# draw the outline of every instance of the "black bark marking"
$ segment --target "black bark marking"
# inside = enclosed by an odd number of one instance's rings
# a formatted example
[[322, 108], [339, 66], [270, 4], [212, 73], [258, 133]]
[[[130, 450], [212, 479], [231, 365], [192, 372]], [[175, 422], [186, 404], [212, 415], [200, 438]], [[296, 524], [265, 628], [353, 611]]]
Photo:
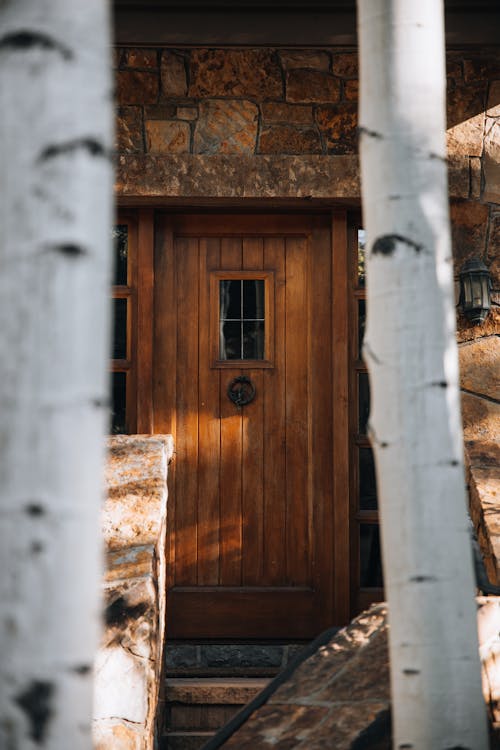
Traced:
[[39, 517], [45, 515], [46, 511], [45, 507], [41, 504], [33, 502], [26, 505], [24, 511], [30, 516], [35, 517]]
[[35, 680], [21, 693], [14, 699], [27, 716], [30, 726], [30, 736], [36, 743], [41, 744], [44, 742], [49, 722], [53, 712], [51, 707], [54, 691], [54, 685], [49, 682]]
[[41, 163], [60, 156], [69, 155], [81, 150], [85, 151], [91, 156], [95, 158], [101, 158], [112, 159], [112, 153], [99, 141], [92, 137], [83, 137], [68, 141], [49, 145], [40, 154], [37, 161]]
[[413, 744], [409, 743], [398, 744], [398, 750], [409, 750], [414, 747]]
[[66, 257], [71, 258], [75, 258], [86, 255], [88, 254], [86, 249], [80, 245], [73, 243], [62, 243], [58, 244], [55, 244], [47, 247], [48, 250], [57, 253], [59, 253]]
[[436, 381], [429, 384], [434, 387], [446, 388], [449, 386], [448, 385], [447, 381], [444, 380], [440, 381]]
[[412, 668], [406, 668], [402, 670], [402, 673], [409, 676], [412, 676], [420, 674], [420, 670]]
[[377, 131], [367, 128], [363, 126], [358, 126], [357, 131], [359, 135], [366, 135], [372, 138], [379, 139], [383, 139], [384, 137], [382, 134]]
[[59, 53], [65, 60], [69, 60], [73, 59], [74, 55], [71, 49], [52, 37], [39, 31], [23, 30], [11, 32], [0, 38], [0, 50], [23, 51], [34, 48], [39, 48], [48, 51], [54, 51]]
[[435, 582], [438, 580], [436, 576], [428, 575], [419, 575], [411, 577], [410, 577], [409, 581], [412, 582], [418, 583], [431, 582]]
[[372, 246], [371, 252], [373, 255], [378, 254], [390, 256], [396, 251], [397, 243], [402, 243], [408, 246], [418, 253], [423, 249], [422, 245], [415, 242], [411, 239], [398, 234], [387, 234], [377, 238]]
[[93, 399], [91, 399], [91, 404], [94, 408], [99, 409], [104, 408], [108, 408], [111, 406], [111, 402], [109, 398], [101, 398], [97, 397]]
[[442, 749], [445, 750], [471, 750], [471, 748], [470, 747], [462, 746], [458, 746], [454, 745], [456, 746], [448, 746]]
[[460, 462], [458, 460], [454, 459], [449, 461], [450, 465], [454, 467], [459, 466]]
[[37, 541], [33, 541], [30, 546], [30, 550], [33, 555], [37, 555], [43, 552], [44, 548], [44, 546], [41, 542]]
[[128, 606], [124, 597], [119, 597], [119, 598], [107, 606], [105, 610], [105, 621], [107, 626], [119, 626], [124, 624], [129, 620], [135, 620], [146, 612], [148, 608], [147, 604], [143, 602], [134, 606]]
[[82, 665], [77, 665], [70, 670], [81, 676], [85, 676], [91, 672], [91, 666], [87, 664], [80, 664]]
[[443, 156], [434, 152], [429, 152], [429, 156], [431, 160], [432, 159], [438, 160], [446, 164], [448, 163], [448, 160], [446, 156]]

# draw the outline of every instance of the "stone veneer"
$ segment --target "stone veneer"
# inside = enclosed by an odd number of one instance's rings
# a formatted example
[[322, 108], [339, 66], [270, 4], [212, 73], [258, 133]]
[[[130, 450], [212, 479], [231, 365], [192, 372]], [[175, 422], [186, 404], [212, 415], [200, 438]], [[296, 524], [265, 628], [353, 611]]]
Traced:
[[109, 439], [106, 479], [107, 495], [103, 508], [102, 525], [106, 551], [106, 570], [103, 583], [105, 604], [105, 627], [96, 661], [93, 737], [95, 750], [153, 750], [156, 717], [162, 673], [162, 659], [165, 626], [167, 469], [174, 450], [170, 436], [117, 436]]

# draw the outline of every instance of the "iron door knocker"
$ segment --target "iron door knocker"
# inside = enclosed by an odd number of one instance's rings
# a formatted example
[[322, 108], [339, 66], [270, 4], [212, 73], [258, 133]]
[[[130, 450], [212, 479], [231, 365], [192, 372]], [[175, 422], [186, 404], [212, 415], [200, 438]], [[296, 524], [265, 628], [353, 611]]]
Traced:
[[255, 386], [247, 376], [238, 376], [232, 380], [228, 387], [227, 392], [229, 398], [238, 408], [248, 404], [254, 399], [256, 392]]

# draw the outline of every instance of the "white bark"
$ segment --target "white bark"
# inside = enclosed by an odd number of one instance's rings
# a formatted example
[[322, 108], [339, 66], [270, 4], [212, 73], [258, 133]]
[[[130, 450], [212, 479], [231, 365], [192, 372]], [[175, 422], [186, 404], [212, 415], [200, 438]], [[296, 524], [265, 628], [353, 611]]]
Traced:
[[481, 691], [473, 576], [466, 514], [459, 398], [445, 153], [445, 83], [443, 9], [440, 0], [357, 0], [361, 69], [360, 127], [363, 210], [367, 241], [367, 329], [364, 355], [369, 367], [372, 398], [370, 433], [376, 456], [380, 504], [385, 585], [389, 604], [391, 674], [395, 749], [436, 750], [455, 748], [487, 748], [485, 711]]
[[0, 746], [6, 750], [34, 749], [75, 750], [91, 748], [92, 665], [99, 632], [101, 555], [99, 525], [104, 434], [107, 428], [110, 249], [112, 194], [111, 135], [112, 127], [108, 8], [104, 0], [3, 0], [0, 4], [0, 484], [0, 643]]

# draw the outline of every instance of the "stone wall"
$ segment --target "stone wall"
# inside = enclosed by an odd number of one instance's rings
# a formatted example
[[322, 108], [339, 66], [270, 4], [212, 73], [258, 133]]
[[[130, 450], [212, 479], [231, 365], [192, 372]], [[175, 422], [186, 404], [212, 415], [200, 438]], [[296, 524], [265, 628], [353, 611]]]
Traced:
[[[116, 49], [117, 143], [118, 156], [117, 195], [155, 199], [248, 199], [291, 198], [359, 203], [360, 197], [357, 151], [358, 63], [355, 48], [306, 49], [232, 48], [144, 49]], [[449, 50], [447, 57], [447, 102], [449, 170], [455, 275], [468, 258], [479, 255], [492, 270], [495, 289], [500, 289], [500, 62], [496, 49]], [[461, 341], [500, 331], [500, 312], [496, 307], [485, 325], [476, 330], [460, 319]]]
[[119, 436], [110, 438], [106, 471], [107, 495], [103, 510], [102, 525], [106, 551], [106, 571], [104, 580], [105, 626], [96, 662], [93, 734], [95, 750], [153, 750], [156, 718], [161, 678], [165, 623], [166, 575], [166, 552], [167, 468], [173, 452], [172, 440], [165, 436]]

